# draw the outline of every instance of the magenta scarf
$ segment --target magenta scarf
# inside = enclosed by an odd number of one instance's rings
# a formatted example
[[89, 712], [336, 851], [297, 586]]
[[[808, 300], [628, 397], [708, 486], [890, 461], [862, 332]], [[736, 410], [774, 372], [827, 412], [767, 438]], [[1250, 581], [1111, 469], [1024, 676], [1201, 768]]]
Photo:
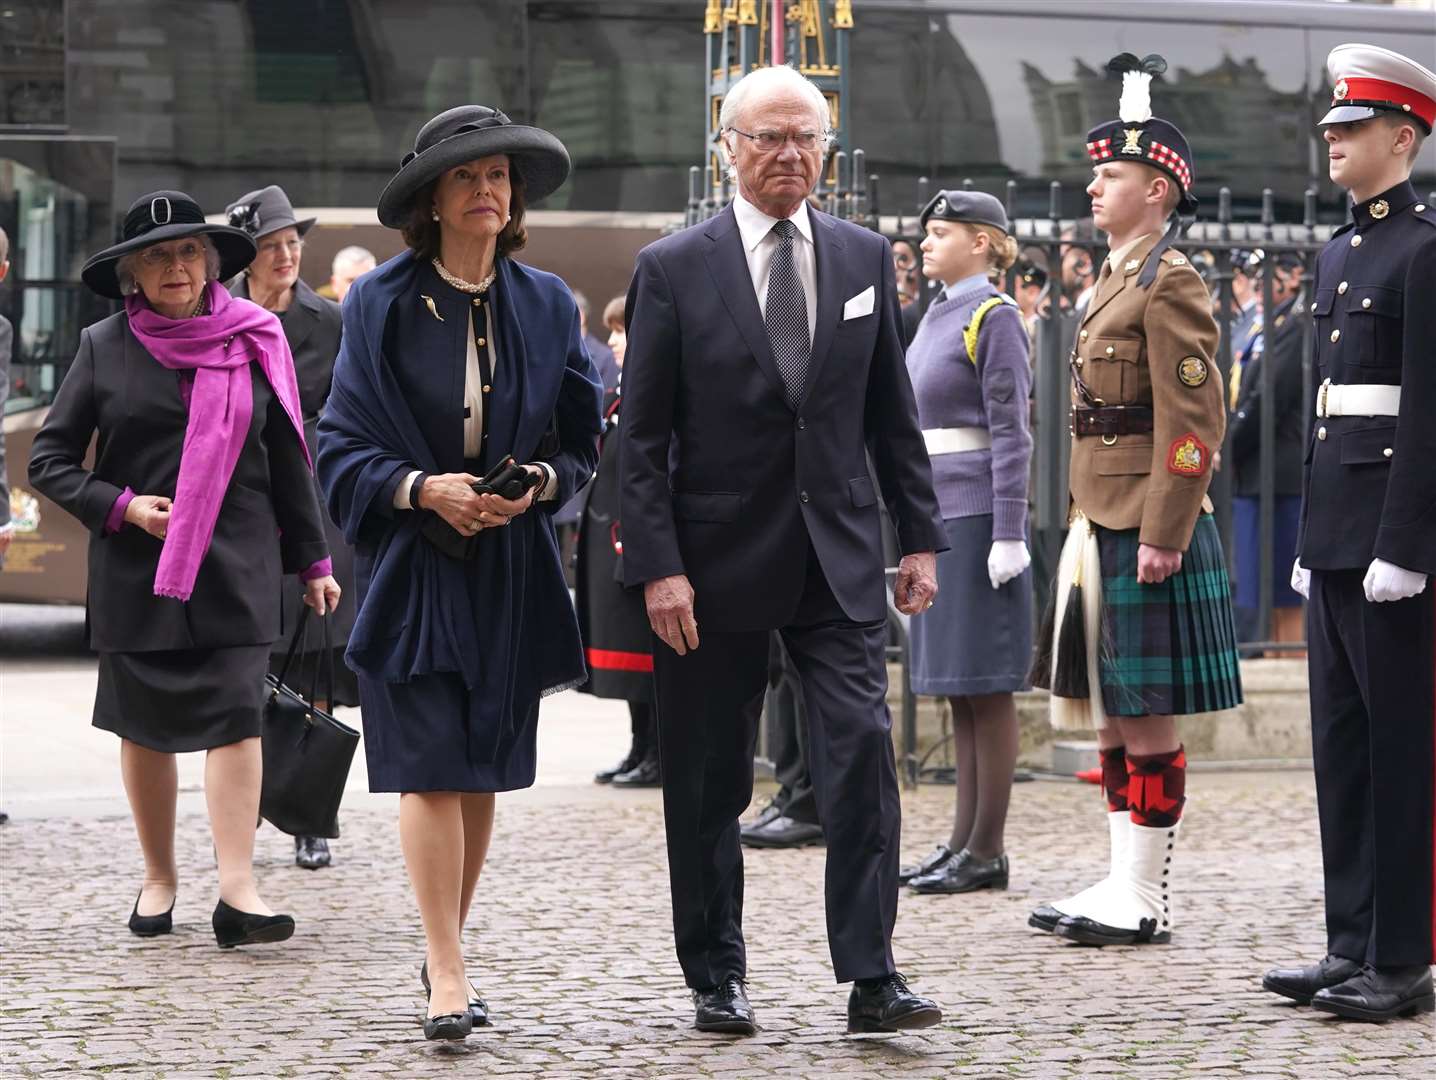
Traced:
[[207, 284], [209, 315], [174, 320], [157, 313], [139, 293], [125, 300], [130, 329], [153, 358], [167, 369], [194, 372], [194, 382], [171, 515], [154, 580], [153, 595], [189, 600], [200, 564], [210, 546], [219, 511], [247, 435], [254, 407], [249, 362], [257, 362], [293, 425], [308, 461], [293, 359], [278, 318], [250, 301], [232, 297], [218, 282]]

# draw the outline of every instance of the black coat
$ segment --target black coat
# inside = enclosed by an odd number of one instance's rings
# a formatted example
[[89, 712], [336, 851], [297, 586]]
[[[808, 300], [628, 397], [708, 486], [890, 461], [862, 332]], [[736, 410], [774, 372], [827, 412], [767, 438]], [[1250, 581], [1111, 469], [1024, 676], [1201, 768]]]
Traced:
[[1303, 391], [1302, 326], [1308, 312], [1292, 298], [1277, 307], [1271, 326], [1263, 331], [1264, 347], [1243, 368], [1237, 405], [1229, 423], [1227, 437], [1227, 456], [1234, 470], [1233, 495], [1252, 496], [1260, 495], [1260, 434], [1262, 399], [1262, 365], [1270, 363], [1273, 369], [1275, 413], [1275, 494], [1298, 496], [1301, 492], [1304, 417], [1306, 413]]
[[[298, 436], [261, 370], [251, 363], [254, 405], [250, 425], [189, 602], [154, 596], [152, 587], [162, 542], [130, 524], [107, 537], [102, 530], [115, 502], [127, 486], [138, 495], [174, 495], [188, 415], [177, 372], [164, 368], [148, 354], [129, 328], [128, 317], [121, 312], [82, 330], [80, 347], [32, 447], [28, 475], [34, 487], [81, 521], [92, 533], [88, 558], [88, 617], [90, 645], [99, 652], [132, 652], [270, 644], [280, 635], [280, 582], [328, 555], [315, 485]], [[87, 450], [98, 433], [93, 469], [84, 466]]]
[[[1436, 574], [1436, 367], [1431, 358], [1436, 332], [1436, 206], [1420, 200], [1410, 182], [1406, 182], [1355, 207], [1355, 223], [1337, 231], [1319, 256], [1312, 305], [1315, 322], [1314, 383], [1395, 385], [1402, 389], [1398, 417], [1343, 416], [1314, 421], [1306, 455], [1298, 552], [1304, 568], [1324, 570], [1365, 569], [1374, 557], [1418, 573]], [[1370, 211], [1380, 204], [1379, 218]]]
[[[627, 301], [628, 343], [624, 369], [624, 415], [620, 425], [624, 580], [630, 587], [670, 575], [686, 574], [695, 590], [698, 626], [718, 632], [778, 628], [795, 615], [805, 583], [809, 546], [815, 551], [830, 588], [850, 619], [860, 622], [883, 620], [887, 611], [879, 493], [868, 471], [869, 451], [904, 554], [947, 549], [903, 350], [900, 315], [890, 245], [876, 233], [810, 209], [818, 286], [814, 340], [804, 400], [795, 411], [788, 403], [754, 290], [732, 206], [711, 220], [661, 239], [640, 252]], [[873, 292], [871, 311], [845, 320], [845, 302]]]
[[[294, 359], [307, 445], [312, 455], [317, 453], [317, 423], [330, 391], [334, 363], [338, 353], [343, 329], [339, 304], [320, 296], [301, 280], [296, 283], [291, 307], [279, 316]], [[324, 514], [325, 529], [335, 577], [344, 592], [338, 610], [329, 619], [333, 645], [343, 646], [353, 625], [357, 599], [354, 587], [353, 550], [343, 542], [342, 533]], [[283, 589], [283, 632], [275, 647], [278, 653], [286, 648], [302, 605], [303, 589], [291, 578]], [[231, 288], [232, 294], [249, 300], [248, 278], [240, 277]], [[317, 634], [310, 645], [318, 645]]]

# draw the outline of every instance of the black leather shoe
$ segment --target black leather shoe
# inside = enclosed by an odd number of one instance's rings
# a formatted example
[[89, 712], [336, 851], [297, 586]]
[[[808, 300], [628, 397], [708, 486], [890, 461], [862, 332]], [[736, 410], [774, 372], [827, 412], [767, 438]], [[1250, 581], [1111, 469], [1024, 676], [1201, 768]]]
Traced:
[[1041, 905], [1029, 915], [1028, 924], [1033, 927], [1050, 933], [1055, 931], [1057, 924], [1066, 916], [1054, 907], [1050, 905]]
[[879, 978], [855, 981], [848, 1003], [848, 1033], [892, 1032], [925, 1028], [935, 1025], [942, 1020], [941, 1010], [935, 1003], [910, 991], [903, 976], [896, 973]]
[[1303, 1005], [1310, 1004], [1313, 995], [1318, 991], [1341, 983], [1360, 972], [1361, 964], [1349, 959], [1328, 954], [1318, 963], [1300, 968], [1273, 968], [1263, 976], [1262, 985], [1264, 989], [1295, 1001]]
[[752, 831], [763, 827], [783, 814], [783, 807], [775, 797], [766, 805], [755, 819], [740, 826], [740, 834], [745, 835]]
[[453, 1013], [425, 1018], [423, 1024], [424, 1033], [426, 1040], [465, 1040], [472, 1031], [472, 1023], [467, 1013]]
[[140, 937], [151, 937], [172, 933], [172, 914], [174, 906], [173, 898], [169, 910], [156, 915], [142, 916], [138, 914], [138, 903], [138, 895], [128, 923], [130, 931]]
[[227, 904], [222, 899], [218, 902], [212, 917], [212, 925], [217, 943], [221, 949], [251, 944], [281, 942], [290, 938], [295, 931], [295, 923], [292, 917], [286, 914], [268, 916], [243, 912]]
[[815, 823], [802, 822], [781, 814], [764, 825], [740, 832], [741, 844], [756, 848], [797, 848], [822, 844], [824, 840], [823, 828]]
[[750, 1036], [757, 1033], [753, 1010], [747, 998], [743, 981], [736, 976], [730, 976], [715, 987], [692, 991], [695, 1008], [695, 1029], [702, 1031]]
[[1008, 887], [1009, 871], [1008, 857], [1004, 854], [985, 860], [975, 859], [967, 849], [963, 849], [958, 855], [930, 874], [914, 877], [908, 886], [918, 893], [931, 894], [963, 893], [986, 888], [1004, 890]]
[[627, 755], [614, 767], [595, 773], [594, 782], [600, 784], [608, 784], [619, 774], [628, 772], [638, 765], [643, 755], [632, 747]]
[[330, 866], [332, 859], [327, 842], [324, 838], [295, 836], [295, 861], [297, 866], [305, 869], [314, 870]]
[[[479, 996], [471, 981], [468, 988], [468, 1013], [473, 1027], [479, 1027], [487, 1025], [489, 1020], [486, 1001]], [[427, 959], [421, 965], [421, 981], [427, 1000], [432, 992], [427, 972]]]
[[611, 782], [613, 787], [636, 788], [649, 788], [661, 786], [661, 772], [658, 758], [656, 753], [644, 758], [632, 768], [613, 777]]
[[1369, 965], [1342, 983], [1316, 991], [1311, 998], [1311, 1005], [1315, 1009], [1353, 1020], [1380, 1022], [1403, 1016], [1436, 1011], [1436, 1000], [1430, 967], [1424, 964], [1419, 966], [1392, 968], [1376, 968]]
[[934, 850], [917, 864], [902, 867], [899, 873], [899, 883], [905, 885], [910, 883], [914, 878], [931, 874], [945, 865], [953, 858], [954, 854], [948, 846], [944, 844], [936, 845]]

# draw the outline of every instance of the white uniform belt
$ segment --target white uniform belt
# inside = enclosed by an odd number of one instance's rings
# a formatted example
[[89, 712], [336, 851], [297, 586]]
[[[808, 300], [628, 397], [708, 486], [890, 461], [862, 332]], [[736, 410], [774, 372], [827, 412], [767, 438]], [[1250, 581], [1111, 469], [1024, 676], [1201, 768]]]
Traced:
[[958, 427], [954, 428], [926, 429], [922, 432], [928, 452], [930, 456], [990, 449], [992, 444], [989, 430], [981, 427]]
[[1332, 384], [1328, 379], [1320, 386], [1317, 397], [1316, 416], [1320, 418], [1347, 416], [1398, 416], [1402, 387], [1393, 385], [1346, 385]]

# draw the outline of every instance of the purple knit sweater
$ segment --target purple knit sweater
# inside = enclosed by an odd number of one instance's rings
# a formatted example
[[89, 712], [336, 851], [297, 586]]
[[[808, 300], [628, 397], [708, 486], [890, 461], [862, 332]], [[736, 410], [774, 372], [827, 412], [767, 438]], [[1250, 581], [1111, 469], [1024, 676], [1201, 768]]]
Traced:
[[932, 460], [936, 491], [944, 518], [993, 514], [993, 540], [1026, 540], [1028, 483], [1032, 441], [1027, 422], [1031, 379], [1028, 340], [1018, 308], [1007, 303], [991, 310], [984, 317], [978, 338], [976, 366], [969, 359], [962, 334], [978, 304], [999, 293], [990, 283], [961, 282], [958, 294], [935, 301], [926, 313], [905, 356], [923, 428], [984, 427], [990, 431], [993, 449], [936, 455]]

